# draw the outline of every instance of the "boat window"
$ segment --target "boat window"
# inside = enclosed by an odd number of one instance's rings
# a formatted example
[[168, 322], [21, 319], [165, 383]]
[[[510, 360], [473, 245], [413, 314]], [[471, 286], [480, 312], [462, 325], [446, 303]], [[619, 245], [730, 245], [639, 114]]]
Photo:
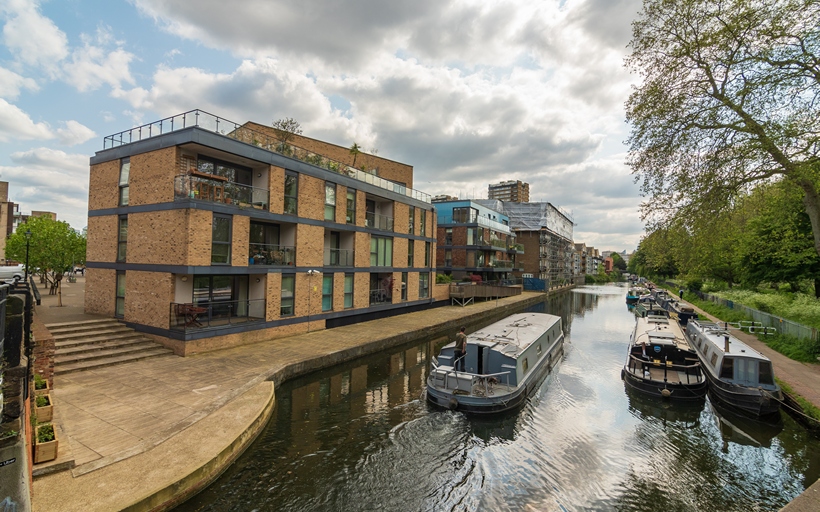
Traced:
[[720, 374], [720, 378], [733, 379], [734, 377], [734, 371], [733, 358], [727, 358], [729, 357], [723, 359], [722, 366]]
[[528, 362], [527, 358], [524, 358], [522, 364], [522, 368], [524, 373], [526, 374], [528, 370]]
[[542, 351], [542, 346], [539, 344], [537, 347], [537, 354], [539, 354], [540, 355]]
[[757, 383], [756, 372], [757, 374], [757, 361], [743, 358], [738, 358], [736, 365], [737, 369], [736, 378], [737, 382], [752, 385]]
[[766, 361], [759, 361], [759, 383], [772, 385], [774, 384], [771, 363]]
[[710, 360], [710, 364], [714, 367], [717, 361], [717, 353], [713, 353], [711, 358]]

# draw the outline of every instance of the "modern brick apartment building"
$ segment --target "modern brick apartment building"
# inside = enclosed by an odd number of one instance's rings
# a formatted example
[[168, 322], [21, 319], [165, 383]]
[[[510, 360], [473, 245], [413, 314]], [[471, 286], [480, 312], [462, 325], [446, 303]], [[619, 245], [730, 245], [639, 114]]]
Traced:
[[511, 278], [516, 266], [516, 257], [523, 254], [523, 247], [515, 244], [515, 236], [509, 225], [508, 216], [469, 200], [433, 200], [437, 213], [437, 243], [436, 263], [438, 272], [447, 274], [458, 280], [468, 277], [488, 281]]
[[193, 111], [106, 137], [104, 149], [91, 158], [85, 311], [117, 317], [182, 355], [247, 343], [425, 308], [448, 297], [434, 297], [435, 213], [428, 195], [412, 189], [413, 167], [371, 155], [352, 155], [347, 148], [296, 135], [284, 144], [272, 129], [252, 123], [239, 125], [200, 111]]

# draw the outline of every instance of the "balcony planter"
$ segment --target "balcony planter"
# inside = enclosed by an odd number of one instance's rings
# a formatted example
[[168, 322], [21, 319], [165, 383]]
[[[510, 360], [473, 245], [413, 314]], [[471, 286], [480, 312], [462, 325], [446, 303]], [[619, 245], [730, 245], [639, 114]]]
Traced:
[[50, 387], [48, 381], [38, 374], [35, 374], [34, 378], [34, 382], [35, 396], [45, 395], [50, 393]]
[[34, 452], [34, 464], [50, 461], [57, 458], [58, 448], [58, 441], [54, 424], [47, 423], [42, 425], [38, 425], [36, 429]]
[[38, 423], [46, 423], [52, 421], [53, 417], [53, 403], [49, 393], [43, 395], [35, 396], [35, 415]]

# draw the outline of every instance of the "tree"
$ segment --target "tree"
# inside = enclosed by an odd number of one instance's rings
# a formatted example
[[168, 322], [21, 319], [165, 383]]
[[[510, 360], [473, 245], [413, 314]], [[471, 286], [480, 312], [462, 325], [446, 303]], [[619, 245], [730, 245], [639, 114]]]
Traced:
[[627, 269], [627, 264], [623, 258], [620, 254], [616, 252], [612, 252], [610, 255], [613, 261], [613, 268], [622, 271], [620, 272], [625, 272]]
[[58, 285], [65, 273], [72, 269], [73, 265], [84, 264], [86, 256], [86, 239], [84, 235], [72, 229], [68, 223], [54, 220], [49, 217], [30, 217], [25, 224], [20, 225], [16, 231], [8, 237], [6, 248], [7, 258], [26, 262], [26, 231], [31, 230], [31, 237], [29, 241], [28, 257], [30, 270], [36, 268], [45, 275], [50, 287], [49, 295], [56, 294]]
[[632, 53], [626, 63], [629, 69], [641, 75], [642, 83], [634, 89], [626, 104], [627, 120], [631, 124], [629, 162], [637, 181], [642, 181], [642, 193], [650, 198], [641, 205], [642, 215], [650, 230], [675, 218], [709, 217], [733, 205], [737, 197], [755, 184], [781, 178], [799, 188], [812, 229], [814, 250], [820, 255], [820, 77], [820, 0], [644, 0], [643, 11], [633, 25]]
[[351, 167], [355, 167], [357, 155], [361, 153], [361, 148], [355, 141], [351, 147], [350, 146], [349, 153], [354, 156], [353, 157], [353, 162]]
[[280, 141], [280, 148], [284, 149], [288, 146], [288, 142], [292, 139], [294, 135], [302, 135], [302, 130], [300, 124], [292, 118], [283, 118], [273, 122], [272, 125], [276, 138]]

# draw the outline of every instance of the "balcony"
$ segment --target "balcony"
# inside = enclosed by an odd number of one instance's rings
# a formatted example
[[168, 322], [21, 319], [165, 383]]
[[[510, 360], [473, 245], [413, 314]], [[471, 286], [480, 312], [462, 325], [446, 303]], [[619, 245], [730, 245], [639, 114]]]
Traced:
[[373, 212], [366, 212], [366, 220], [365, 225], [366, 227], [380, 230], [385, 231], [393, 231], [393, 218], [383, 215], [377, 214]]
[[249, 246], [249, 265], [286, 266], [293, 266], [295, 263], [295, 247], [279, 245], [251, 243]]
[[331, 266], [350, 267], [354, 266], [354, 251], [343, 249], [324, 249], [324, 266]]
[[254, 300], [217, 301], [192, 303], [170, 303], [170, 329], [175, 331], [190, 332], [230, 327], [236, 325], [265, 322], [266, 299], [256, 299]]
[[430, 195], [374, 175], [376, 170], [361, 170], [293, 145], [284, 143], [266, 134], [246, 128], [239, 124], [197, 109], [104, 137], [104, 150], [132, 143], [195, 126], [287, 157], [294, 158], [335, 173], [344, 175], [363, 182], [427, 203], [431, 203]]
[[453, 217], [452, 215], [439, 215], [437, 219], [437, 225], [440, 226], [451, 224], [474, 224], [491, 229], [500, 233], [507, 234], [511, 234], [512, 232], [509, 226], [500, 222], [481, 216], [474, 217], [474, 219]]
[[203, 174], [197, 175], [180, 175], [175, 177], [174, 184], [175, 200], [200, 200], [218, 203], [267, 209], [269, 204], [269, 190], [225, 181], [220, 176], [207, 177]]
[[492, 268], [499, 269], [508, 269], [508, 270], [513, 268], [513, 262], [509, 261], [493, 261], [491, 264]]
[[524, 246], [521, 244], [512, 244], [507, 248], [507, 252], [510, 254], [524, 254]]

